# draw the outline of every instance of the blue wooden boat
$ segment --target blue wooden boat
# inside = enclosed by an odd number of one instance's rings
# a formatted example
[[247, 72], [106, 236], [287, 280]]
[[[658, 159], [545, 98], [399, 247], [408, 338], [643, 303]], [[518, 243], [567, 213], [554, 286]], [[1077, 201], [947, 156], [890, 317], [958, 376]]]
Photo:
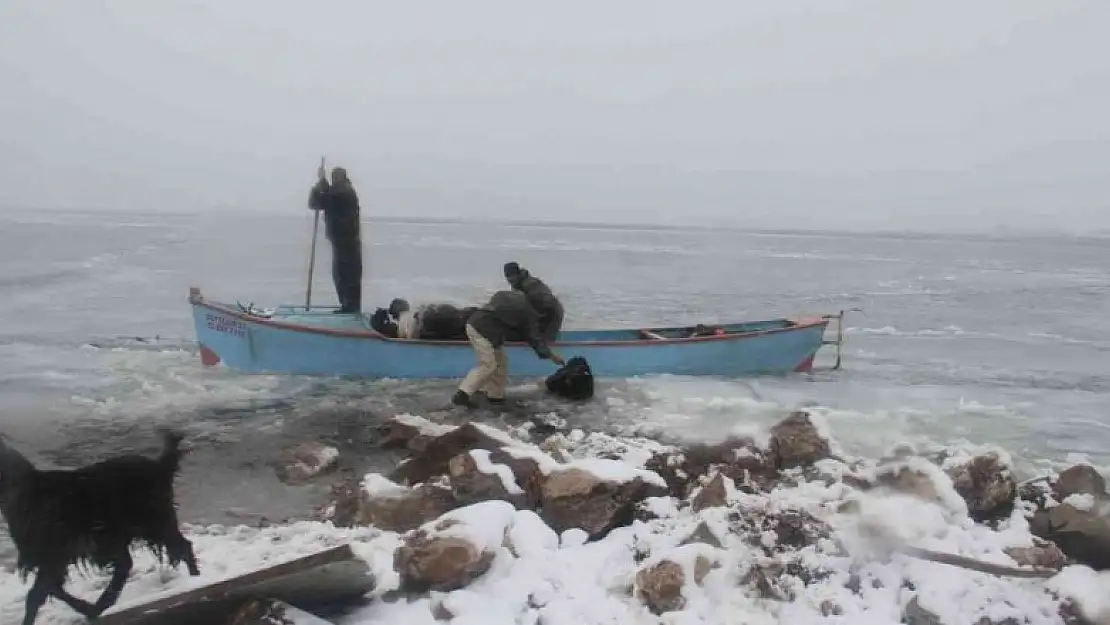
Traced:
[[[262, 312], [246, 306], [207, 301], [195, 286], [189, 295], [202, 362], [209, 366], [220, 364], [242, 372], [401, 379], [459, 378], [465, 375], [475, 362], [472, 350], [466, 341], [437, 341], [388, 338], [371, 329], [367, 315], [338, 315], [328, 306], [284, 306]], [[565, 357], [585, 356], [597, 377], [627, 377], [656, 374], [735, 377], [812, 371], [815, 355], [824, 344], [836, 345], [836, 369], [840, 364], [841, 327], [843, 311], [839, 314], [797, 319], [780, 319], [720, 325], [717, 335], [689, 337], [689, 327], [599, 330], [564, 330], [554, 348]], [[550, 361], [538, 359], [525, 343], [511, 343], [506, 346], [512, 376], [547, 376], [556, 368]], [[831, 318], [838, 320], [836, 340], [825, 340], [824, 335]]]

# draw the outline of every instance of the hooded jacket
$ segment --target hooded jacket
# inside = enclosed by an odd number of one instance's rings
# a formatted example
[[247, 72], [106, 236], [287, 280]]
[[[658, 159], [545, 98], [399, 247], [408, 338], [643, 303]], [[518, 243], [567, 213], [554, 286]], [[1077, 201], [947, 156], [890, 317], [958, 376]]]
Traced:
[[499, 291], [493, 295], [487, 304], [475, 311], [467, 323], [496, 348], [503, 346], [508, 337], [522, 336], [540, 358], [547, 359], [551, 357], [552, 353], [539, 331], [539, 317], [522, 291]]

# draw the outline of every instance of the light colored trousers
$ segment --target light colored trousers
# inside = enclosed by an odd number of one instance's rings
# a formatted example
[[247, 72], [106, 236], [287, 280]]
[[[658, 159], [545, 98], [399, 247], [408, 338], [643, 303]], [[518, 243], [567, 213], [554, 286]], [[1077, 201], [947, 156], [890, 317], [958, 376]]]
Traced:
[[503, 348], [496, 348], [468, 323], [465, 329], [470, 344], [475, 352], [477, 363], [468, 373], [460, 385], [459, 389], [471, 396], [476, 392], [485, 391], [488, 398], [493, 399], [500, 399], [504, 397], [508, 379], [508, 364], [506, 355]]

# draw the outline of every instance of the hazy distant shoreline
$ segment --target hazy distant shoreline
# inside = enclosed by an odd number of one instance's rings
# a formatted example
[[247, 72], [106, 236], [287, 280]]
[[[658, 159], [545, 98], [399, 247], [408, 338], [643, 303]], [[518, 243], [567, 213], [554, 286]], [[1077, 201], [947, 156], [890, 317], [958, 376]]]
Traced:
[[[712, 223], [679, 225], [646, 221], [623, 223], [608, 221], [544, 220], [519, 220], [488, 218], [428, 217], [370, 214], [364, 211], [362, 219], [364, 223], [431, 225], [457, 224], [462, 225], [493, 225], [515, 227], [533, 227], [559, 229], [587, 229], [655, 232], [693, 232], [721, 230], [740, 233], [770, 236], [853, 237], [924, 240], [944, 239], [983, 240], [1054, 240], [1067, 239], [1079, 244], [1092, 244], [1104, 245], [1110, 237], [1110, 230], [1106, 229], [1081, 233], [1041, 228], [1010, 228], [1003, 226], [988, 230], [919, 230], [845, 229], [765, 228], [748, 227], [727, 223]], [[122, 208], [32, 208], [4, 206], [0, 208], [0, 221], [34, 222], [25, 218], [30, 215], [81, 215], [86, 216], [98, 214], [140, 217], [209, 214], [221, 212], [233, 212], [241, 214], [265, 214], [271, 218], [301, 216], [299, 212], [278, 211], [270, 212], [262, 209], [241, 207], [207, 207], [193, 211], [170, 209], [153, 212]]]

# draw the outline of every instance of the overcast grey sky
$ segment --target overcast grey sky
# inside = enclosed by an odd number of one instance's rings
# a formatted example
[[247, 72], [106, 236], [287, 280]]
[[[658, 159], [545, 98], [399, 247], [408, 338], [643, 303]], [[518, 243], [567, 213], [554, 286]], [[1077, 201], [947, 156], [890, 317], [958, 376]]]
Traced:
[[760, 227], [871, 228], [1110, 227], [1110, 0], [847, 0], [520, 2], [483, 0], [430, 2], [225, 0], [5, 0], [0, 3], [0, 205], [6, 210], [82, 207], [171, 210], [240, 206], [275, 212], [301, 210], [320, 154], [350, 169], [367, 214], [666, 222], [725, 222]]

